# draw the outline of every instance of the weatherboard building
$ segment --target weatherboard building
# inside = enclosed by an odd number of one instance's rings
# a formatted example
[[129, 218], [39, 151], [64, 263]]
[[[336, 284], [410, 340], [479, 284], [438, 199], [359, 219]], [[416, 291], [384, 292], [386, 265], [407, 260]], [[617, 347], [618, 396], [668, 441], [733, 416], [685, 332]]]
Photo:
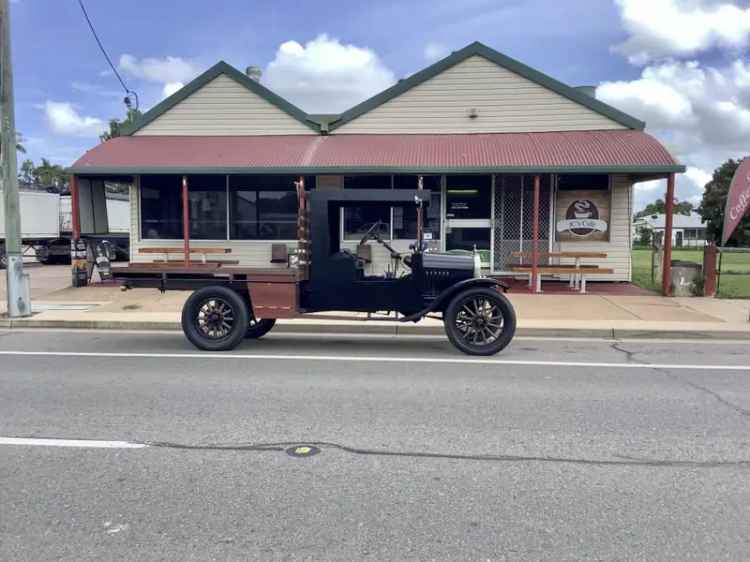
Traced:
[[[280, 247], [296, 248], [297, 202], [294, 183], [302, 176], [306, 189], [416, 189], [420, 178], [432, 195], [424, 235], [433, 248], [443, 250], [482, 249], [486, 269], [503, 275], [520, 259], [512, 253], [530, 250], [535, 219], [538, 226], [540, 250], [607, 253], [601, 264], [613, 272], [599, 277], [603, 280], [630, 281], [631, 264], [633, 184], [665, 177], [673, 190], [675, 174], [685, 171], [661, 144], [643, 131], [644, 123], [596, 99], [591, 88], [573, 88], [476, 42], [339, 115], [309, 115], [222, 61], [150, 110], [120, 136], [88, 150], [71, 168], [78, 234], [107, 229], [102, 203], [106, 180], [131, 183], [131, 262], [150, 262], [165, 258], [152, 249], [181, 245], [187, 229], [191, 245], [225, 250], [239, 266], [287, 267], [287, 260], [278, 257]], [[341, 238], [354, 249], [365, 230], [376, 220], [384, 222], [383, 234], [398, 251], [406, 251], [416, 236], [416, 213], [397, 208], [345, 209], [341, 217]], [[368, 268], [374, 274], [391, 267], [388, 251], [375, 245]], [[536, 217], [532, 203], [535, 177], [539, 177], [539, 203]]]

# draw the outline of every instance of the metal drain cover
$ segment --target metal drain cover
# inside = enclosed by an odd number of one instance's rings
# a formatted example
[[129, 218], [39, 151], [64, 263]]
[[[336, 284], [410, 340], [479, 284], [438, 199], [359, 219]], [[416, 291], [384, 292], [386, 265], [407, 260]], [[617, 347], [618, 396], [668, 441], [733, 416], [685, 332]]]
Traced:
[[286, 453], [291, 456], [296, 457], [308, 457], [316, 455], [322, 451], [319, 448], [311, 445], [295, 445], [297, 446], [290, 447], [286, 449]]

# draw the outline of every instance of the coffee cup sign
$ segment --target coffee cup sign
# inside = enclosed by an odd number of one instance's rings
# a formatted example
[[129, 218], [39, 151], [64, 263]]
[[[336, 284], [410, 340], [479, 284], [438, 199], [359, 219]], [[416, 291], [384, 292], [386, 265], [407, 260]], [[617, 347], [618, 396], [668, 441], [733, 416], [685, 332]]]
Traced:
[[567, 192], [559, 194], [558, 205], [558, 219], [556, 223], [556, 228], [559, 240], [565, 241], [584, 240], [608, 240], [608, 201], [599, 193], [592, 194], [586, 193]]

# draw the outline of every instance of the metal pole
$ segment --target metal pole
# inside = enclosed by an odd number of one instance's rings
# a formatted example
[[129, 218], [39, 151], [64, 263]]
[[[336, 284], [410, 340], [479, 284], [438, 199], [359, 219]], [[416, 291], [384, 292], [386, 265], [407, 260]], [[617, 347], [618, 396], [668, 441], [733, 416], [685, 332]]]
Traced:
[[540, 183], [540, 176], [535, 174], [533, 185], [533, 213], [532, 236], [532, 282], [533, 292], [540, 292], [539, 273], [538, 274], [539, 251], [539, 247], [538, 243], [539, 239]]
[[5, 249], [7, 257], [7, 307], [9, 317], [13, 318], [29, 316], [31, 312], [31, 306], [28, 275], [23, 273], [23, 262], [17, 168], [16, 139], [10, 40], [10, 14], [8, 0], [0, 0], [0, 114], [2, 133], [0, 144], [2, 163], [2, 187], [4, 194], [5, 232]]
[[668, 177], [667, 182], [667, 190], [665, 202], [665, 222], [664, 245], [663, 263], [662, 272], [663, 277], [662, 282], [662, 291], [665, 296], [671, 296], [671, 276], [672, 244], [673, 219], [674, 205], [675, 174], [671, 173]]
[[189, 206], [188, 183], [187, 176], [182, 176], [182, 197], [183, 215], [182, 219], [183, 223], [184, 253], [184, 265], [189, 267], [190, 261], [190, 248], [189, 239], [190, 235], [189, 218]]

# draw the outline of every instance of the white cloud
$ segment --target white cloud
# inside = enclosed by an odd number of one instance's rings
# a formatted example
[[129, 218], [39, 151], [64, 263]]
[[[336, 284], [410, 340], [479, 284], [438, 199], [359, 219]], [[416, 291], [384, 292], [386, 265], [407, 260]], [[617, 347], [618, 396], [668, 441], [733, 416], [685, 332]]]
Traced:
[[445, 45], [435, 42], [429, 42], [425, 47], [423, 53], [424, 57], [429, 61], [433, 62], [443, 58], [449, 54], [449, 49]]
[[192, 61], [179, 57], [167, 56], [162, 58], [150, 57], [139, 59], [129, 54], [122, 54], [119, 61], [119, 68], [131, 77], [143, 80], [165, 84], [189, 81], [201, 72], [201, 66]]
[[163, 98], [169, 97], [171, 95], [175, 93], [185, 86], [182, 82], [170, 82], [165, 84], [162, 90], [162, 94]]
[[613, 49], [626, 55], [631, 63], [641, 65], [653, 60], [671, 56], [686, 57], [714, 48], [742, 49], [750, 45], [750, 7], [744, 8], [727, 1], [715, 0], [614, 0], [620, 9], [623, 25], [629, 34], [628, 39]]
[[44, 106], [46, 119], [50, 128], [54, 133], [62, 135], [71, 136], [91, 137], [97, 136], [107, 128], [104, 120], [94, 117], [80, 115], [72, 104], [68, 102], [57, 102], [47, 100]]
[[[647, 131], [659, 139], [679, 161], [688, 167], [686, 173], [678, 176], [677, 195], [680, 199], [697, 200], [712, 171], [728, 158], [739, 158], [747, 155], [750, 151], [750, 65], [739, 59], [719, 69], [693, 61], [688, 62], [668, 61], [645, 67], [639, 79], [604, 83], [597, 89], [597, 98], [646, 121]], [[646, 182], [637, 185], [637, 206], [658, 197], [663, 197], [663, 188], [656, 183]]]
[[268, 64], [263, 80], [265, 84], [280, 95], [309, 112], [340, 112], [387, 88], [395, 82], [395, 76], [380, 60], [373, 50], [343, 43], [338, 40], [323, 34], [303, 45], [295, 41], [287, 41], [280, 46], [273, 61]]

